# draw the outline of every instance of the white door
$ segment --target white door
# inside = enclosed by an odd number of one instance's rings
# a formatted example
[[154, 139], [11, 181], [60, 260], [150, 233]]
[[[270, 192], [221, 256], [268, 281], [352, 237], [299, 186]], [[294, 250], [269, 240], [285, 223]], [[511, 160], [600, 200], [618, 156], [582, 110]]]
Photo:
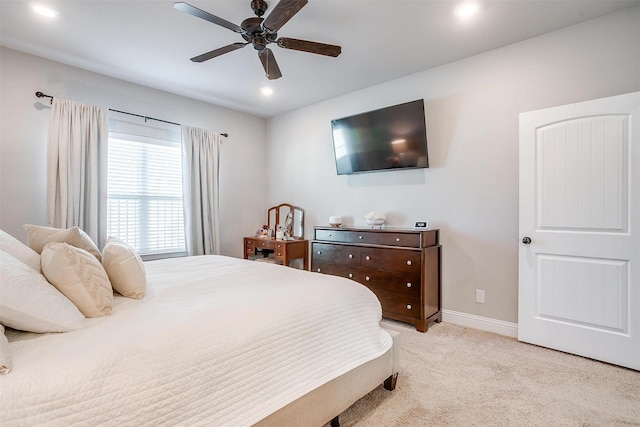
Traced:
[[518, 335], [519, 340], [640, 370], [640, 91], [623, 95], [520, 114], [520, 185], [519, 312]]

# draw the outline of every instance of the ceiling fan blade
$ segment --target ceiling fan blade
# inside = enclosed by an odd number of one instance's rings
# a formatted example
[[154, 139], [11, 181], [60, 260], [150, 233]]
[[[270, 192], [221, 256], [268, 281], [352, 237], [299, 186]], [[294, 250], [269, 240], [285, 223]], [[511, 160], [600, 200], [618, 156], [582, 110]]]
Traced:
[[268, 32], [272, 33], [276, 32], [308, 3], [308, 0], [280, 0], [279, 2], [264, 21], [263, 26]]
[[336, 57], [341, 54], [341, 46], [327, 44], [304, 40], [289, 38], [279, 38], [277, 41], [278, 46], [283, 48], [318, 54], [327, 56]]
[[195, 57], [191, 58], [191, 61], [200, 63], [213, 58], [232, 51], [239, 49], [243, 47], [248, 43], [237, 42], [208, 52]]
[[272, 52], [269, 48], [265, 48], [259, 52], [259, 57], [261, 61], [267, 77], [270, 80], [274, 80], [282, 77], [282, 75], [278, 65]]
[[231, 30], [237, 33], [242, 33], [241, 27], [223, 19], [209, 13], [184, 2], [174, 2], [173, 6], [174, 8], [191, 15], [221, 26]]

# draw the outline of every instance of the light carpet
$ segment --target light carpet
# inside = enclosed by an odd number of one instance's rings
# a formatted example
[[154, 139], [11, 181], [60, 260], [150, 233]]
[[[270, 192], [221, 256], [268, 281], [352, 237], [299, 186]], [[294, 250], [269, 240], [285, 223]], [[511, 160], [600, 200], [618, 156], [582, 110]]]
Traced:
[[513, 338], [446, 323], [432, 324], [427, 333], [419, 333], [410, 326], [390, 321], [383, 321], [384, 326], [399, 332], [400, 369], [396, 390], [389, 392], [380, 386], [340, 415], [340, 426], [376, 427], [395, 426], [581, 426], [640, 426], [640, 372], [520, 342]]

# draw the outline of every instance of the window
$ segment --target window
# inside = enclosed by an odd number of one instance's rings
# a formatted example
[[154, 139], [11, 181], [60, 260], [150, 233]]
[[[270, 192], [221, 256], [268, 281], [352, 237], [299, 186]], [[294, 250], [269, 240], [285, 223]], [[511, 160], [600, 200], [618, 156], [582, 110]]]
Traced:
[[[153, 137], [110, 130], [108, 146], [107, 211], [107, 235], [117, 237], [126, 241], [140, 254], [149, 256], [158, 255], [186, 255], [182, 190], [182, 174], [181, 147], [179, 137], [170, 139]], [[110, 129], [123, 126], [113, 126], [110, 122]]]

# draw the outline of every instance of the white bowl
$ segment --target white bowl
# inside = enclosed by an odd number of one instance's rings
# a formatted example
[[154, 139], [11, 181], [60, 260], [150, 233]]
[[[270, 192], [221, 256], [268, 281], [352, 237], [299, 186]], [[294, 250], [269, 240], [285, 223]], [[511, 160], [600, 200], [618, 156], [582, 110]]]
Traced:
[[380, 226], [384, 224], [385, 220], [383, 219], [366, 219], [365, 222], [369, 225], [376, 226]]

